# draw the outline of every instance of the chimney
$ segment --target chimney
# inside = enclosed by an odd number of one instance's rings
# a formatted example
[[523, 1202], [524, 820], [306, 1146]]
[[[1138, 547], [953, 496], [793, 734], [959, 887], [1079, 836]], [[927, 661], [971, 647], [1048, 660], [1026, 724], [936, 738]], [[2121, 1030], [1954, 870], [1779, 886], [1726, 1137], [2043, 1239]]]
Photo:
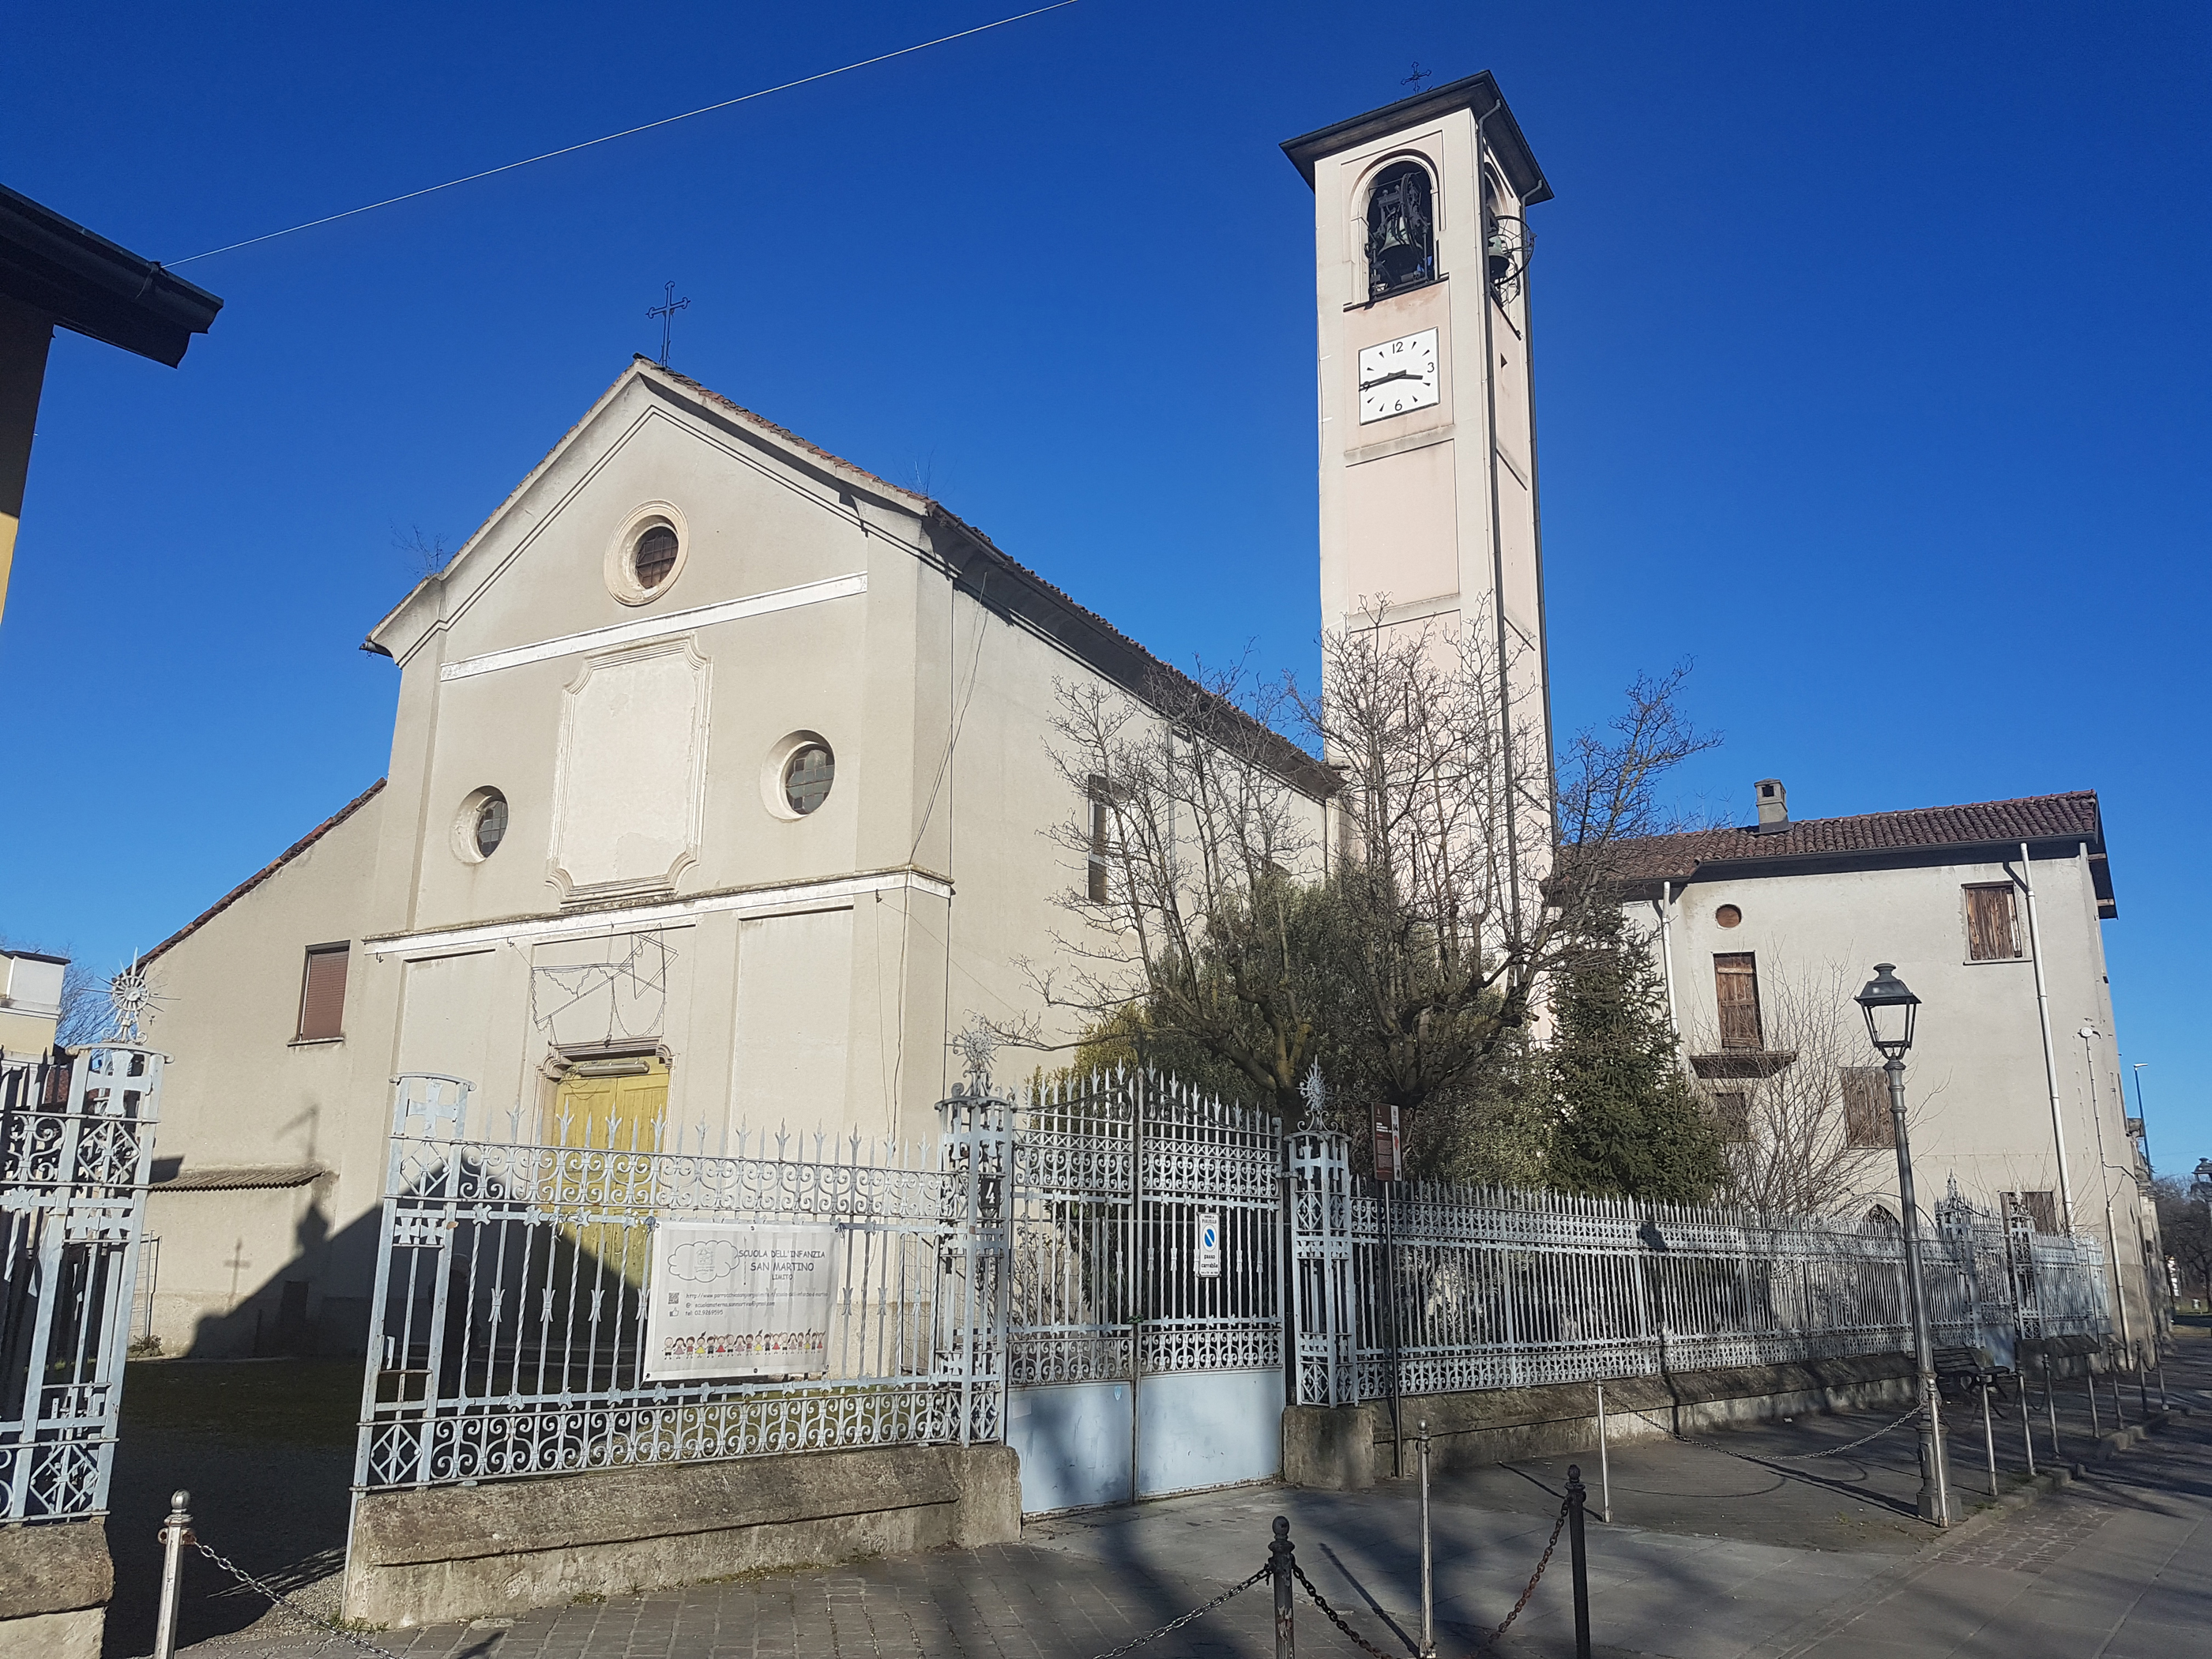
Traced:
[[1778, 779], [1759, 780], [1755, 786], [1758, 812], [1757, 831], [1763, 834], [1786, 831], [1790, 826], [1784, 785]]

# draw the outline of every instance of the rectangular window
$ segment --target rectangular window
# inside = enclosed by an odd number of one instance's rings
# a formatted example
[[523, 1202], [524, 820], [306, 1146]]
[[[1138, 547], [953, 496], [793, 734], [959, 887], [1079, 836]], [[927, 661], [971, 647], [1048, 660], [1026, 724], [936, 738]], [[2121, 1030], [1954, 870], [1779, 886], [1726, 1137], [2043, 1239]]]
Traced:
[[2013, 889], [2009, 884], [1970, 885], [1964, 889], [1969, 961], [2015, 960], [2022, 956]]
[[1104, 903], [1109, 897], [1108, 860], [1110, 824], [1108, 803], [1108, 781], [1104, 777], [1094, 775], [1088, 779], [1089, 848], [1087, 864], [1087, 896], [1091, 902]]
[[1877, 1067], [1841, 1067], [1841, 1087], [1844, 1108], [1846, 1145], [1855, 1148], [1893, 1148], [1895, 1142], [1887, 1073]]
[[337, 1039], [343, 1036], [343, 1013], [349, 955], [349, 943], [309, 946], [306, 952], [295, 1041], [308, 1042]]
[[2058, 1216], [2056, 1194], [2052, 1190], [2014, 1192], [2005, 1195], [2011, 1207], [2026, 1212], [2034, 1230], [2039, 1233], [2055, 1234], [2059, 1231]]
[[1737, 1091], [1716, 1093], [1712, 1097], [1715, 1121], [1723, 1140], [1733, 1143], [1748, 1143], [1752, 1139], [1748, 1092]]
[[1721, 1047], [1725, 1050], [1763, 1050], [1764, 1045], [1759, 1009], [1754, 953], [1718, 953], [1714, 956]]

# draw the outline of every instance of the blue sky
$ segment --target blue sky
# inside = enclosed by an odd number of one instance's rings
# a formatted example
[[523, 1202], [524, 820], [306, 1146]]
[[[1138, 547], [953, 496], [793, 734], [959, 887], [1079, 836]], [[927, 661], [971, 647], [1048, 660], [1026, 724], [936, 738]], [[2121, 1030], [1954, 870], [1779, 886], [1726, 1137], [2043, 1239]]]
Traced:
[[[2203, 736], [2212, 158], [2201, 115], [2212, 34], [2198, 6], [1340, 6], [1086, 0], [1046, 17], [487, 181], [184, 267], [228, 304], [176, 373], [64, 334], [54, 349], [0, 651], [18, 789], [0, 827], [0, 931], [70, 947], [104, 969], [167, 933], [382, 771], [397, 675], [356, 645], [412, 579], [406, 534], [460, 541], [658, 330], [645, 309], [678, 283], [676, 367], [882, 475], [924, 488], [1164, 655], [1311, 668], [1316, 617], [1310, 198], [1278, 141], [1399, 96], [1408, 67], [1496, 73], [1559, 196], [1534, 212], [1538, 398], [1556, 704], [1565, 723], [1601, 719], [1633, 672], [1692, 660], [1692, 712], [1727, 739], [1683, 778], [1685, 805], [1745, 816], [1753, 778], [1782, 775], [1801, 817], [2094, 787], [2102, 794], [2122, 915], [2105, 929], [2127, 1060], [2143, 1061], [2154, 1159], [2170, 1171], [2212, 1152], [2205, 957], [2188, 910], [2211, 805]], [[145, 254], [168, 259], [990, 20], [987, 3], [733, 8], [675, 3], [645, 12], [580, 4], [56, 8], [17, 15], [0, 74], [0, 179]]]

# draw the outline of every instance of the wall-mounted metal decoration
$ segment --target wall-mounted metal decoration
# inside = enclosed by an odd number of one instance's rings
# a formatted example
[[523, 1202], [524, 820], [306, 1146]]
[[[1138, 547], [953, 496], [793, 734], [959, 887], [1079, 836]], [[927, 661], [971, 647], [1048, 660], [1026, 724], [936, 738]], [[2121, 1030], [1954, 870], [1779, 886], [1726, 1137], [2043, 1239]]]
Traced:
[[1509, 304], [1521, 294], [1534, 237], [1523, 219], [1516, 216], [1493, 216], [1486, 240], [1486, 256], [1488, 277], [1492, 291], [1501, 305]]

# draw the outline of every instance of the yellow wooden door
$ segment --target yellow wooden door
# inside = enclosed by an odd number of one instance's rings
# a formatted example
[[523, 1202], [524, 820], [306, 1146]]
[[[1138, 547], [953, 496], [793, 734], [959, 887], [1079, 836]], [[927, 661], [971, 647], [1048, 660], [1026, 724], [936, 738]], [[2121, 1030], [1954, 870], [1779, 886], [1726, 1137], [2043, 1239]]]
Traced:
[[635, 1285], [642, 1282], [649, 1247], [647, 1224], [653, 1205], [656, 1153], [665, 1118], [669, 1077], [665, 1063], [655, 1058], [601, 1072], [573, 1072], [562, 1079], [556, 1093], [550, 1123], [551, 1144], [572, 1153], [562, 1160], [560, 1201], [565, 1210], [612, 1216], [611, 1220], [566, 1222], [560, 1230], [564, 1238], [611, 1272]]

